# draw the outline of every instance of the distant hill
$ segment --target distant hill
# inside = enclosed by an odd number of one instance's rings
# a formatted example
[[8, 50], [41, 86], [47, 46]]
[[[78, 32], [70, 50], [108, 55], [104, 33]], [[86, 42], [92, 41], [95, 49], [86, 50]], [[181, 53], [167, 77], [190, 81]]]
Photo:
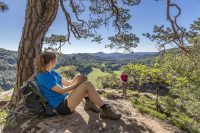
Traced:
[[95, 53], [91, 55], [98, 57], [108, 58], [116, 60], [129, 60], [133, 61], [131, 60], [136, 60], [146, 57], [154, 56], [156, 53], [157, 52], [139, 52], [126, 54], [120, 53], [109, 53], [97, 52], [99, 53]]
[[15, 64], [17, 59], [17, 51], [5, 50], [7, 49], [0, 48], [0, 60], [7, 60], [9, 64]]
[[91, 62], [106, 61], [110, 61], [114, 59], [111, 58], [107, 58], [102, 56], [102, 57], [94, 55], [96, 54], [84, 53], [79, 53], [77, 54], [65, 54], [66, 56], [73, 57], [78, 61]]
[[[84, 63], [82, 64], [93, 63], [110, 63], [117, 64], [121, 63], [122, 64], [126, 64], [130, 62], [140, 62], [150, 64], [150, 63], [157, 54], [158, 53], [152, 52], [139, 52], [127, 54], [119, 53], [107, 53], [99, 52], [97, 53], [85, 53], [69, 54], [65, 54], [62, 56], [58, 56], [58, 63], [56, 68], [58, 68], [60, 66], [75, 64], [79, 64]], [[7, 49], [0, 48], [0, 90], [7, 90], [13, 88], [15, 83], [16, 77], [16, 67], [17, 55], [17, 51], [5, 50]]]
[[17, 52], [15, 51], [8, 50], [0, 48], [0, 89], [2, 89], [7, 90], [12, 88], [12, 86], [13, 88], [15, 83], [16, 77], [16, 66], [17, 56]]
[[87, 62], [106, 61], [114, 61], [118, 60], [117, 61], [121, 60], [121, 61], [125, 60], [130, 61], [136, 61], [146, 58], [156, 57], [155, 56], [159, 53], [155, 52], [139, 52], [126, 54], [120, 53], [107, 53], [100, 52], [96, 53], [86, 53], [70, 54], [66, 54], [66, 56], [75, 57], [76, 57], [76, 60], [87, 61]]

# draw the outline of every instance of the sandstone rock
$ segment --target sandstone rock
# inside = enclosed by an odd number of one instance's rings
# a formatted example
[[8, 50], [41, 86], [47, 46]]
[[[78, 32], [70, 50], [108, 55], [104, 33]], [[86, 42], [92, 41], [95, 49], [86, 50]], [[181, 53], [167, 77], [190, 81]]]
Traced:
[[76, 109], [76, 111], [69, 115], [62, 116], [44, 117], [37, 117], [26, 108], [23, 105], [18, 107], [16, 110], [12, 111], [11, 115], [8, 117], [7, 121], [8, 121], [5, 125], [0, 127], [2, 133], [155, 133], [168, 133], [181, 132], [172, 126], [165, 123], [159, 120], [140, 113], [136, 109], [132, 107], [131, 103], [127, 100], [123, 99], [116, 99], [114, 100], [106, 100], [106, 102], [110, 103], [115, 111], [122, 113], [122, 118], [119, 120], [100, 119], [98, 114], [88, 111], [87, 112], [83, 109], [84, 103], [82, 102]]

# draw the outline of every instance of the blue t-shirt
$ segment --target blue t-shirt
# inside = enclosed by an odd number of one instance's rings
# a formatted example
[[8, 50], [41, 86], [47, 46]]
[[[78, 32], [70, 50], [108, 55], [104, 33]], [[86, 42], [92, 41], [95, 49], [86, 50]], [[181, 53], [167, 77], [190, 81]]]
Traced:
[[62, 88], [62, 83], [61, 81], [62, 77], [54, 70], [53, 69], [49, 72], [48, 71], [42, 72], [40, 72], [37, 76], [37, 84], [42, 93], [47, 100], [50, 106], [54, 107], [52, 108], [57, 108], [58, 106], [64, 99], [68, 94], [67, 93], [63, 94], [60, 94], [52, 90], [52, 88], [56, 85], [61, 86]]

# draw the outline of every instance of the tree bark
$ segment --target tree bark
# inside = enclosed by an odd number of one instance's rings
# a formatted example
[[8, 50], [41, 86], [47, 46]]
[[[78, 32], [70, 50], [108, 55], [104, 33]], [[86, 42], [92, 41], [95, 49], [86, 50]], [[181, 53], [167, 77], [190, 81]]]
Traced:
[[55, 18], [58, 10], [58, 0], [28, 0], [27, 2], [25, 20], [21, 39], [19, 45], [18, 50], [17, 69], [16, 80], [17, 78], [16, 83], [12, 97], [9, 105], [11, 106], [15, 106], [21, 98], [21, 95], [19, 90], [20, 86], [22, 86], [23, 82], [30, 78], [34, 73], [34, 59], [37, 55], [41, 53], [43, 44], [43, 39], [48, 30]]

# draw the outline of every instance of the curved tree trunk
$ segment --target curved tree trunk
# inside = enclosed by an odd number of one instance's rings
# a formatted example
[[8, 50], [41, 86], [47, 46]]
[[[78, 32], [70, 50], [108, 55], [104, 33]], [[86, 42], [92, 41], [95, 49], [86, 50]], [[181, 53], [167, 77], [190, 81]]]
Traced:
[[43, 39], [45, 35], [55, 18], [58, 10], [58, 0], [28, 0], [27, 3], [25, 21], [22, 34], [21, 40], [18, 49], [17, 70], [16, 78], [17, 77], [16, 83], [12, 97], [10, 102], [10, 106], [16, 105], [19, 100], [21, 99], [21, 95], [19, 91], [20, 86], [24, 83], [23, 82], [30, 78], [34, 73], [34, 67], [33, 63], [34, 59], [37, 55], [41, 53], [42, 49], [42, 45]]

